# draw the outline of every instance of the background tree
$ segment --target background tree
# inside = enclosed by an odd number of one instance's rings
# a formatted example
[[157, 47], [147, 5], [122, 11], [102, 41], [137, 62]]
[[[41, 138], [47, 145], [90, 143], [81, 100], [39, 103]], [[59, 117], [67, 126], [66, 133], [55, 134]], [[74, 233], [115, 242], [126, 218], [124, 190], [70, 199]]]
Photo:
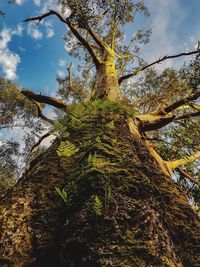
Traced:
[[[136, 12], [142, 12], [148, 16], [148, 12], [142, 2], [124, 1], [109, 1], [59, 1], [62, 7], [62, 12], [52, 10], [40, 16], [27, 19], [26, 22], [34, 21], [38, 23], [50, 16], [55, 16], [68, 27], [70, 34], [76, 38], [73, 51], [83, 49], [86, 69], [92, 64], [96, 73], [91, 75], [85, 85], [81, 79], [82, 87], [78, 91], [79, 85], [72, 80], [70, 65], [68, 71], [68, 83], [60, 81], [60, 95], [69, 97], [66, 101], [25, 90], [21, 93], [34, 104], [39, 117], [52, 125], [54, 131], [58, 136], [51, 147], [38, 156], [30, 163], [30, 167], [12, 190], [2, 200], [0, 220], [1, 239], [0, 258], [4, 266], [124, 266], [200, 266], [199, 246], [200, 242], [200, 229], [199, 218], [189, 204], [184, 192], [174, 183], [171, 177], [174, 170], [188, 179], [190, 175], [182, 168], [200, 158], [200, 151], [194, 146], [189, 150], [189, 142], [185, 135], [189, 119], [198, 117], [199, 113], [198, 99], [200, 95], [198, 85], [191, 88], [192, 74], [185, 66], [180, 74], [171, 69], [159, 74], [149, 70], [143, 80], [139, 81], [134, 93], [128, 97], [122, 92], [123, 82], [158, 63], [168, 59], [188, 55], [199, 54], [199, 50], [163, 57], [149, 64], [139, 61], [139, 65], [132, 69], [133, 60], [138, 60], [137, 54], [131, 55], [131, 45], [121, 45], [125, 24], [133, 22]], [[41, 104], [48, 104], [64, 112], [63, 117], [55, 121], [44, 115]], [[180, 146], [179, 153], [173, 152], [171, 144], [179, 141]], [[160, 138], [170, 143], [167, 147], [157, 146]], [[170, 135], [161, 130], [165, 128], [171, 129]], [[141, 31], [135, 37], [143, 40]], [[199, 184], [193, 177], [190, 182]], [[155, 95], [160, 104], [155, 104]], [[169, 89], [174, 91], [170, 98]], [[124, 86], [124, 92], [131, 89]], [[192, 128], [196, 130], [195, 122]]]
[[[1, 177], [1, 182], [3, 187], [4, 183], [11, 186], [16, 183], [16, 177], [18, 177], [22, 174], [25, 164], [30, 158], [31, 147], [32, 147], [37, 139], [38, 139], [48, 126], [43, 120], [38, 120], [38, 112], [36, 107], [34, 103], [29, 101], [21, 93], [22, 88], [16, 84], [11, 81], [7, 81], [0, 76], [0, 131], [2, 132], [2, 136], [7, 136], [7, 139], [1, 141], [0, 148], [1, 151], [0, 155], [1, 169], [2, 174]], [[20, 131], [22, 135], [16, 141], [11, 138], [14, 129]], [[6, 182], [6, 177], [9, 178]], [[19, 146], [21, 142], [21, 149]]]

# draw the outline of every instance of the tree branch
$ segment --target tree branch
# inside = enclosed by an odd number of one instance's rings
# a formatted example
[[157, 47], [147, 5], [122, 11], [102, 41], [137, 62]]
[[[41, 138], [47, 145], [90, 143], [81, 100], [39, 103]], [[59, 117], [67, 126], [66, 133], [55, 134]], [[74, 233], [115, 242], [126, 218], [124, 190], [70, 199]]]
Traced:
[[73, 91], [72, 78], [71, 67], [72, 69], [72, 62], [67, 69], [68, 73], [68, 79], [69, 83], [68, 86], [70, 91]]
[[66, 108], [68, 106], [65, 103], [59, 100], [58, 99], [43, 95], [39, 94], [36, 94], [31, 91], [27, 90], [22, 90], [24, 91], [21, 91], [22, 94], [28, 98], [28, 99], [33, 100], [37, 102], [47, 104], [53, 106], [57, 108], [62, 109]]
[[87, 50], [91, 56], [96, 67], [98, 67], [100, 63], [98, 57], [97, 57], [89, 43], [85, 40], [77, 30], [75, 26], [70, 22], [69, 18], [64, 19], [59, 13], [53, 10], [50, 10], [50, 11], [44, 14], [39, 16], [26, 19], [22, 22], [25, 22], [38, 21], [38, 23], [42, 21], [45, 18], [49, 16], [54, 15], [58, 17], [60, 21], [67, 25], [70, 29], [71, 31], [75, 36]]
[[98, 46], [103, 50], [101, 51], [108, 50], [112, 50], [107, 44], [102, 41], [104, 40], [101, 40], [99, 36], [91, 29], [89, 25], [87, 27], [88, 34], [89, 33]]
[[113, 56], [115, 56], [119, 58], [122, 58], [122, 56], [121, 56], [113, 49], [107, 44], [92, 30], [88, 24], [87, 29], [88, 33], [89, 33], [98, 46], [101, 48], [102, 52], [105, 51], [109, 52], [107, 53]]
[[197, 152], [185, 158], [173, 161], [166, 161], [167, 164], [170, 170], [172, 171], [181, 166], [183, 166], [193, 162], [194, 161], [200, 158], [200, 151]]
[[38, 147], [43, 140], [51, 135], [51, 133], [47, 132], [49, 133], [47, 133], [41, 137], [35, 145], [33, 145], [32, 149], [31, 147], [31, 152], [37, 147]]
[[179, 53], [179, 54], [169, 56], [165, 56], [141, 68], [137, 68], [133, 73], [125, 75], [119, 78], [119, 84], [120, 84], [125, 80], [137, 75], [139, 73], [152, 66], [160, 63], [164, 61], [169, 59], [176, 58], [183, 56], [188, 56], [190, 55], [199, 54], [200, 52], [199, 50], [195, 50], [195, 51]]
[[185, 98], [181, 99], [174, 103], [166, 107], [165, 107], [164, 111], [167, 113], [171, 112], [181, 106], [186, 104], [190, 101], [192, 101], [197, 100], [200, 96], [200, 92], [193, 94]]
[[52, 120], [48, 118], [42, 113], [40, 105], [37, 101], [31, 100], [37, 107], [38, 115], [38, 117], [53, 125], [54, 124], [54, 120]]
[[180, 168], [178, 168], [177, 171], [179, 174], [185, 177], [191, 182], [198, 185], [199, 187], [200, 185], [200, 181], [199, 181], [196, 179], [195, 179], [189, 174]]
[[172, 122], [175, 118], [175, 116], [169, 116], [165, 114], [146, 114], [142, 115], [137, 115], [136, 117], [136, 121], [137, 119], [139, 123], [138, 127], [142, 133], [143, 132], [144, 132], [156, 130], [161, 128], [167, 125]]
[[180, 121], [178, 120], [188, 119], [200, 116], [200, 111], [192, 113], [182, 115], [178, 117], [175, 117], [177, 118], [173, 121]]

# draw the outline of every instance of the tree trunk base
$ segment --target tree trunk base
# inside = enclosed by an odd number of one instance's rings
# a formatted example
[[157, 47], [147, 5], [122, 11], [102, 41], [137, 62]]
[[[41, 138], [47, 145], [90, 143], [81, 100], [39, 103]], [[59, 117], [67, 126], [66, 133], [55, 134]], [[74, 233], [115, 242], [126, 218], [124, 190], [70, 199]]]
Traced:
[[[1, 200], [0, 215], [0, 266], [25, 267], [96, 267], [100, 266], [127, 267], [166, 267], [196, 267], [200, 266], [200, 226], [198, 217], [189, 205], [184, 195], [170, 179], [164, 175], [155, 161], [149, 153], [142, 140], [133, 136], [130, 132], [126, 121], [120, 116], [105, 117], [99, 115], [91, 117], [83, 127], [83, 120], [69, 128], [69, 140], [80, 150], [69, 157], [59, 157], [56, 151], [59, 146], [65, 139], [55, 141], [53, 145], [45, 152], [32, 161], [30, 167], [12, 190]], [[68, 200], [64, 201], [55, 192], [55, 187], [64, 188], [68, 195]]]

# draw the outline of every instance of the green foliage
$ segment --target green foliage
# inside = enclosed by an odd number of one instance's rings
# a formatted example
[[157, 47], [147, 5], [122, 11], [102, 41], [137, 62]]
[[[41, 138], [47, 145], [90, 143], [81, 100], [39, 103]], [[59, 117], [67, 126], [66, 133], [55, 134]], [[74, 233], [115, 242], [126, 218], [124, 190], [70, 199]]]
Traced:
[[76, 148], [76, 147], [72, 142], [68, 141], [64, 142], [61, 142], [60, 146], [58, 147], [57, 151], [56, 151], [59, 157], [69, 157], [73, 155], [79, 151], [79, 148]]
[[115, 129], [114, 121], [112, 120], [111, 122], [107, 123], [107, 127], [111, 129]]
[[99, 136], [94, 140], [98, 143], [101, 143], [101, 140]]
[[94, 200], [93, 209], [94, 211], [96, 216], [101, 216], [102, 212], [102, 209], [103, 205], [99, 197], [96, 195]]
[[61, 188], [55, 187], [56, 193], [59, 197], [61, 197], [63, 201], [64, 201], [66, 205], [70, 205], [71, 199], [67, 191], [64, 190], [66, 189], [61, 189], [63, 190], [59, 189]]
[[[75, 128], [79, 128], [86, 125], [87, 121], [89, 121], [91, 117], [101, 115], [106, 117], [112, 115], [119, 115], [123, 116], [128, 117], [134, 116], [135, 112], [134, 108], [126, 103], [118, 102], [120, 103], [113, 102], [108, 100], [104, 100], [98, 99], [84, 104], [82, 103], [69, 105], [66, 111], [67, 115], [62, 119], [59, 122], [64, 126], [61, 126], [61, 130], [65, 127], [70, 126]], [[114, 128], [114, 122], [110, 121], [110, 123], [106, 126], [113, 128]]]
[[[31, 148], [38, 138], [43, 132], [45, 127], [46, 131], [46, 125], [42, 121], [38, 119], [38, 114], [36, 106], [19, 91], [21, 91], [21, 87], [13, 82], [0, 77], [0, 130], [7, 129], [6, 133], [3, 133], [2, 137], [6, 136], [10, 139], [9, 136], [13, 136], [13, 130], [24, 129], [24, 132], [20, 131], [20, 136], [18, 136], [18, 140], [5, 140], [3, 141], [0, 137], [0, 164], [3, 170], [12, 169], [15, 175], [19, 176], [26, 162], [29, 160]], [[5, 177], [10, 177], [10, 171], [4, 171]], [[24, 149], [22, 152], [22, 148], [19, 143], [24, 144]], [[17, 131], [15, 131], [16, 136]]]
[[69, 133], [67, 131], [65, 126], [63, 126], [63, 125], [59, 120], [57, 121], [55, 121], [53, 125], [53, 128], [51, 132], [54, 134], [58, 134], [60, 136], [64, 137], [68, 137], [69, 135]]
[[179, 72], [173, 69], [167, 68], [163, 72], [159, 73], [154, 69], [151, 68], [146, 70], [142, 76], [138, 79], [137, 83], [132, 83], [125, 88], [125, 92], [134, 104], [135, 108], [139, 110], [143, 113], [149, 112], [157, 110], [161, 110], [165, 107], [179, 99], [181, 95], [182, 96], [187, 95], [188, 92], [190, 92], [190, 88], [189, 88], [186, 80], [181, 78]]
[[134, 115], [134, 109], [132, 106], [128, 106], [128, 104], [127, 103], [119, 102], [113, 102], [109, 100], [106, 100], [98, 99], [91, 102], [91, 105], [94, 111], [99, 112], [101, 112], [105, 114], [115, 114], [127, 116], [131, 116], [130, 117]]
[[99, 157], [96, 155], [89, 154], [88, 161], [88, 163], [92, 166], [97, 169], [100, 168], [102, 168], [109, 164], [111, 164], [104, 158]]
[[74, 181], [70, 181], [72, 182], [68, 182], [68, 184], [61, 190], [60, 188], [56, 187], [55, 186], [56, 193], [59, 197], [60, 196], [65, 203], [68, 207], [71, 207], [72, 203], [73, 196], [77, 193], [77, 186]]

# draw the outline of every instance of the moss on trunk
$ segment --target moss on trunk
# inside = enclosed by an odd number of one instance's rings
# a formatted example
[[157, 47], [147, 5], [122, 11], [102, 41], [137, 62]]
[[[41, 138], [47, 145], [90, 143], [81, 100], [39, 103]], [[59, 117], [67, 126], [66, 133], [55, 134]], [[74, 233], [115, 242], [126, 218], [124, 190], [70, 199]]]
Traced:
[[101, 98], [108, 99], [111, 101], [116, 101], [114, 102], [120, 101], [124, 99], [124, 97], [120, 89], [117, 74], [115, 63], [115, 59], [114, 55], [108, 54], [105, 57], [105, 58], [104, 62], [102, 62], [96, 71], [96, 76], [94, 85], [93, 89], [92, 98]]
[[[64, 129], [62, 136], [56, 140], [50, 148], [32, 161], [30, 167], [12, 190], [1, 200], [0, 227], [1, 238], [0, 255], [0, 266], [25, 267], [32, 266], [51, 267], [92, 267], [105, 266], [124, 267], [132, 266], [137, 267], [168, 266], [181, 267], [200, 266], [200, 226], [198, 217], [191, 208], [182, 192], [169, 178], [164, 175], [141, 139], [133, 136], [130, 132], [123, 110], [107, 108], [106, 112], [102, 110], [78, 105], [72, 108], [62, 122]], [[59, 188], [64, 193], [60, 198], [56, 193], [55, 187]]]

